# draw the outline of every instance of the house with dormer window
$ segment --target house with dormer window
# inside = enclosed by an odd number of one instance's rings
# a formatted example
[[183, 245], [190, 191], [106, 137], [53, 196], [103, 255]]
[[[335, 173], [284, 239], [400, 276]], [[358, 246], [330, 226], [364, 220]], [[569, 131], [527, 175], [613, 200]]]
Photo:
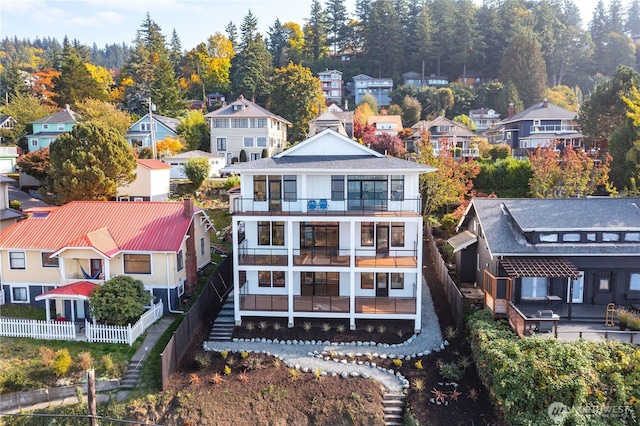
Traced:
[[180, 121], [174, 118], [161, 116], [157, 114], [146, 114], [129, 127], [126, 137], [128, 141], [131, 145], [140, 149], [146, 147], [150, 147], [157, 142], [167, 138], [177, 138], [177, 129]]
[[507, 316], [509, 307], [516, 307], [527, 316], [533, 316], [540, 309], [551, 309], [562, 318], [604, 318], [607, 305], [624, 306], [640, 310], [640, 198], [627, 198], [596, 197], [572, 199], [517, 199], [473, 198], [458, 226], [459, 233], [448, 241], [456, 255], [456, 273], [461, 282], [474, 283], [484, 291], [486, 304], [496, 316]]
[[28, 148], [30, 152], [47, 147], [62, 134], [70, 132], [78, 121], [78, 114], [71, 110], [68, 104], [64, 109], [41, 119], [31, 122], [33, 130], [32, 134], [28, 134], [26, 138], [28, 142]]
[[287, 143], [287, 127], [292, 124], [285, 119], [246, 99], [241, 94], [237, 100], [205, 115], [210, 127], [211, 147], [211, 153], [225, 158], [227, 165], [240, 161], [241, 157], [246, 157], [246, 162], [262, 158], [265, 154], [270, 157], [283, 151]]
[[35, 208], [28, 212], [28, 218], [0, 230], [0, 277], [6, 303], [23, 304], [45, 307], [44, 294], [55, 295], [55, 313], [71, 320], [87, 318], [87, 300], [93, 288], [118, 275], [128, 275], [143, 282], [145, 289], [152, 293], [156, 299], [161, 299], [166, 313], [180, 308], [182, 294], [190, 294], [196, 286], [198, 271], [211, 262], [209, 230], [213, 225], [204, 211], [194, 206], [192, 198], [181, 202], [153, 202], [75, 201], [59, 207]]
[[444, 149], [451, 151], [453, 157], [460, 158], [471, 158], [479, 156], [479, 150], [471, 140], [474, 135], [466, 126], [442, 116], [438, 116], [432, 120], [421, 120], [412, 126], [414, 133], [410, 140], [414, 143], [414, 149], [416, 141], [420, 140], [426, 132], [435, 155], [439, 155], [440, 151]]
[[348, 320], [353, 329], [359, 319], [413, 320], [415, 330], [420, 331], [422, 272], [422, 202], [419, 189], [419, 175], [436, 170], [431, 167], [380, 154], [333, 130], [327, 129], [273, 157], [229, 166], [222, 172], [239, 174], [241, 195], [234, 199], [232, 209], [235, 322], [239, 326], [244, 319], [254, 317], [286, 317], [291, 327], [298, 318], [331, 318]]

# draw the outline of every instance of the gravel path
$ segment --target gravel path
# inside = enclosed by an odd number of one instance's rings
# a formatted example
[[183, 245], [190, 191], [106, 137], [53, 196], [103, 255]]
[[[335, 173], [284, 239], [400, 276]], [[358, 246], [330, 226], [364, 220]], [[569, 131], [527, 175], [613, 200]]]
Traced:
[[[262, 353], [275, 356], [281, 359], [291, 368], [297, 368], [305, 372], [312, 372], [318, 369], [324, 374], [357, 377], [373, 378], [382, 384], [388, 391], [399, 392], [408, 386], [407, 380], [397, 373], [377, 367], [376, 360], [390, 358], [409, 359], [443, 349], [446, 344], [443, 340], [430, 292], [425, 279], [422, 279], [422, 332], [413, 336], [401, 344], [376, 344], [368, 342], [334, 343], [315, 341], [298, 342], [273, 341], [265, 339], [237, 340], [230, 342], [219, 342], [205, 341], [203, 346], [206, 351], [221, 351]], [[372, 360], [361, 364], [344, 359], [350, 355], [370, 356]]]

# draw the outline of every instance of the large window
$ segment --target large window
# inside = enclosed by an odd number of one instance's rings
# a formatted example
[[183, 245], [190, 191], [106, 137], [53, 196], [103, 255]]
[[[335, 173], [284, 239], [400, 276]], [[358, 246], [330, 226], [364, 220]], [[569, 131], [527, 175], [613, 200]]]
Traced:
[[246, 149], [247, 148], [253, 147], [254, 140], [253, 137], [244, 137], [243, 140], [243, 145]]
[[257, 175], [253, 177], [254, 202], [255, 201], [266, 201], [266, 175]]
[[52, 252], [43, 252], [41, 253], [42, 263], [42, 267], [58, 267], [59, 265], [59, 260], [57, 257], [51, 258], [50, 255], [54, 253]]
[[258, 274], [258, 281], [259, 287], [278, 287], [280, 288], [285, 287], [285, 271], [260, 271]]
[[127, 274], [151, 274], [151, 255], [147, 254], [124, 254], [124, 272]]
[[344, 176], [340, 175], [331, 175], [331, 201], [343, 201], [345, 197]]
[[338, 249], [339, 245], [339, 225], [335, 223], [315, 222], [313, 223], [301, 223], [300, 228], [300, 245], [302, 249], [312, 249], [317, 251], [330, 253], [334, 249]]
[[223, 118], [215, 118], [217, 119], [213, 119], [211, 123], [213, 128], [229, 128], [229, 119]]
[[348, 209], [379, 210], [386, 210], [387, 203], [388, 181], [387, 176], [383, 175], [362, 176], [358, 175], [348, 175]]
[[640, 291], [640, 273], [631, 273], [630, 276], [629, 290], [632, 291]]
[[9, 263], [10, 269], [26, 269], [26, 262], [25, 253], [23, 252], [9, 252]]
[[284, 246], [284, 222], [279, 222], [259, 221], [258, 224], [258, 245], [265, 245]]
[[339, 296], [339, 272], [301, 272], [301, 290], [302, 296]]
[[405, 230], [404, 223], [391, 223], [391, 247], [403, 247], [405, 238]]
[[391, 178], [391, 200], [396, 201], [404, 201], [404, 175], [392, 175]]
[[249, 126], [249, 122], [247, 118], [233, 118], [231, 123], [231, 127], [234, 128], [248, 128]]
[[374, 276], [373, 272], [362, 272], [361, 275], [361, 289], [374, 289]]
[[255, 128], [266, 128], [267, 126], [267, 119], [265, 118], [256, 118], [252, 119], [252, 127]]
[[521, 279], [522, 283], [522, 298], [545, 298], [548, 293], [548, 277], [524, 277]]
[[404, 289], [404, 273], [391, 273], [391, 289], [397, 289], [399, 290]]
[[371, 222], [361, 223], [361, 244], [363, 247], [374, 246], [374, 224]]
[[265, 137], [256, 137], [257, 147], [267, 147], [267, 138]]
[[283, 175], [283, 199], [286, 201], [297, 201], [297, 181], [295, 175]]
[[227, 138], [225, 137], [218, 137], [216, 138], [217, 144], [216, 142], [217, 150], [220, 151], [226, 151], [227, 149]]

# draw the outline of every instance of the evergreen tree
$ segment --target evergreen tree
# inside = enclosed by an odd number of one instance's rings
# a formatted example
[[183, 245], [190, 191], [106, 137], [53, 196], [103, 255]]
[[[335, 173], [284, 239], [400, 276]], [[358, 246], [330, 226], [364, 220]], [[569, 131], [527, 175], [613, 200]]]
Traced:
[[627, 12], [627, 17], [624, 28], [626, 34], [632, 37], [639, 36], [640, 34], [640, 0], [633, 0], [631, 3]]
[[1, 102], [4, 103], [12, 96], [20, 94], [27, 94], [29, 91], [28, 87], [25, 83], [24, 79], [21, 74], [20, 70], [15, 62], [12, 62], [7, 68], [0, 70], [0, 90]]
[[377, 0], [373, 3], [365, 35], [365, 53], [369, 66], [370, 73], [376, 77], [390, 77], [399, 82], [402, 72], [402, 55], [403, 49], [401, 31], [402, 33], [401, 23], [398, 15], [391, 0]]
[[61, 108], [67, 104], [73, 107], [76, 103], [84, 100], [88, 98], [105, 101], [107, 100], [107, 95], [98, 82], [91, 75], [86, 65], [77, 54], [74, 48], [68, 46], [65, 50], [65, 56], [60, 75], [53, 77], [52, 82], [54, 86], [55, 94], [52, 98]]
[[238, 44], [237, 28], [234, 23], [230, 21], [225, 28], [225, 31], [230, 42], [232, 43], [233, 49], [235, 51], [237, 50]]
[[327, 40], [328, 45], [331, 47], [334, 54], [343, 51], [348, 34], [347, 15], [345, 0], [327, 0], [326, 5], [326, 13], [327, 31], [328, 35]]
[[180, 75], [180, 67], [182, 59], [182, 51], [181, 42], [174, 27], [172, 34], [170, 48], [169, 57], [170, 61], [173, 66], [175, 75]]
[[273, 26], [268, 29], [267, 36], [267, 47], [270, 54], [272, 55], [274, 68], [279, 68], [286, 65], [286, 53], [288, 42], [287, 34], [279, 19], [276, 19]]
[[431, 62], [433, 53], [431, 47], [431, 43], [433, 31], [433, 24], [428, 5], [425, 2], [418, 10], [414, 11], [415, 17], [411, 22], [410, 35], [411, 42], [405, 44], [407, 53], [408, 65], [407, 69], [423, 73], [430, 75], [428, 68]]
[[607, 28], [609, 33], [613, 32], [623, 36], [624, 32], [624, 21], [622, 4], [620, 0], [612, 0], [609, 4], [608, 20], [608, 24]]
[[316, 62], [326, 51], [327, 45], [327, 20], [326, 13], [323, 9], [319, 0], [312, 0], [310, 16], [307, 23], [304, 27], [305, 44], [308, 55]]
[[483, 49], [483, 42], [477, 27], [477, 21], [475, 15], [476, 11], [476, 7], [471, 0], [456, 0], [455, 4], [457, 11], [455, 21], [455, 30], [452, 41], [456, 49], [451, 57], [452, 64], [456, 70], [460, 70], [460, 74], [466, 79], [467, 73], [467, 66], [470, 65], [475, 69], [475, 65], [479, 64]]
[[77, 124], [71, 132], [59, 136], [50, 146], [50, 158], [52, 170], [53, 189], [60, 203], [66, 203], [75, 200], [105, 200], [116, 195], [118, 186], [130, 183], [135, 179], [135, 169], [136, 161], [133, 152], [126, 139], [113, 128], [99, 123], [86, 122]]
[[257, 30], [258, 20], [256, 16], [249, 10], [247, 14], [243, 19], [243, 21], [240, 27], [240, 42], [239, 49], [243, 50], [252, 42], [256, 40], [258, 35]]
[[236, 95], [242, 94], [247, 98], [255, 102], [256, 98], [268, 95], [270, 89], [269, 78], [272, 72], [272, 59], [261, 36], [258, 34], [255, 40], [249, 42], [245, 48], [234, 57], [232, 61], [231, 76], [232, 88]]
[[546, 66], [540, 49], [540, 45], [531, 31], [524, 31], [514, 38], [506, 50], [500, 64], [500, 70], [501, 80], [505, 82], [512, 82], [516, 87], [524, 105], [528, 108], [538, 102], [542, 101], [546, 87]]

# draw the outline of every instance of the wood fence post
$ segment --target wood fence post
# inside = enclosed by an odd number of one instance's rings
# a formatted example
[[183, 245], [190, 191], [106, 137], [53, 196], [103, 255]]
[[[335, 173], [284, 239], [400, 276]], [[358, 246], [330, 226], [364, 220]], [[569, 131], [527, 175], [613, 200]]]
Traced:
[[89, 426], [97, 426], [97, 414], [96, 399], [95, 370], [90, 368], [87, 372], [87, 390], [88, 406], [89, 414], [88, 412], [89, 420]]

